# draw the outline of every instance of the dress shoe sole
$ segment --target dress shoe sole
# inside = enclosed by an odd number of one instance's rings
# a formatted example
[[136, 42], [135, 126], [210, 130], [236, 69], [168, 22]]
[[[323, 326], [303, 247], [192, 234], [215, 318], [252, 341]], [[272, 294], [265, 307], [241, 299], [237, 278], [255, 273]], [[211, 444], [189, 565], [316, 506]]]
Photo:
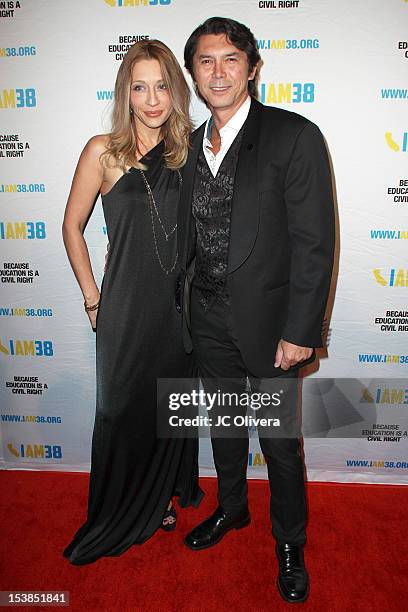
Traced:
[[250, 515], [243, 520], [225, 529], [219, 537], [215, 540], [210, 543], [199, 546], [194, 546], [188, 543], [185, 538], [184, 543], [190, 550], [197, 551], [209, 548], [219, 543], [226, 534], [230, 531], [234, 529], [239, 530], [246, 527], [250, 524], [251, 520]]
[[277, 583], [278, 590], [281, 596], [286, 602], [290, 603], [294, 603], [294, 604], [303, 602], [308, 598], [310, 589], [310, 585], [308, 582], [306, 594], [301, 598], [295, 600], [287, 597], [286, 595], [281, 588], [278, 578]]

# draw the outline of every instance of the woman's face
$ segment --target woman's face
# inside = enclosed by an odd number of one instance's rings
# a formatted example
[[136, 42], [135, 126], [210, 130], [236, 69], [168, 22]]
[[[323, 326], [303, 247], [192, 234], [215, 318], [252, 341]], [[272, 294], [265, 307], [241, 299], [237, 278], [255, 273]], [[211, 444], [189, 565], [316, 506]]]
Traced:
[[130, 105], [133, 110], [137, 129], [144, 131], [146, 129], [155, 131], [160, 129], [169, 117], [173, 109], [172, 101], [167, 87], [163, 80], [159, 62], [153, 58], [148, 60], [140, 60], [133, 66], [131, 79]]

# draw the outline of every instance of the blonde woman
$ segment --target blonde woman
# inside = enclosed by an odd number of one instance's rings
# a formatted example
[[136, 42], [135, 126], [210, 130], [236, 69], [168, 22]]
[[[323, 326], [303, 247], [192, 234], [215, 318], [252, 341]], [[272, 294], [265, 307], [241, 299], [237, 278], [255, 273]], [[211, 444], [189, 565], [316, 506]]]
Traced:
[[[174, 297], [178, 266], [177, 239], [177, 210], [182, 183], [181, 169], [187, 157], [190, 130], [189, 107], [189, 90], [179, 65], [171, 51], [161, 41], [139, 41], [130, 48], [119, 69], [115, 87], [115, 98], [111, 134], [92, 137], [81, 154], [74, 177], [63, 224], [63, 237], [70, 262], [83, 294], [85, 310], [96, 332], [97, 403], [93, 438], [87, 520], [63, 553], [71, 563], [79, 565], [93, 562], [103, 556], [118, 556], [134, 544], [145, 542], [160, 526], [167, 531], [175, 528], [176, 516], [171, 496], [178, 495], [180, 505], [198, 504], [202, 496], [197, 479], [197, 440], [159, 439], [156, 435], [156, 378], [187, 378], [193, 375], [193, 364], [182, 348], [180, 315], [176, 310]], [[110, 247], [101, 293], [95, 282], [83, 231], [99, 192], [101, 194]]]

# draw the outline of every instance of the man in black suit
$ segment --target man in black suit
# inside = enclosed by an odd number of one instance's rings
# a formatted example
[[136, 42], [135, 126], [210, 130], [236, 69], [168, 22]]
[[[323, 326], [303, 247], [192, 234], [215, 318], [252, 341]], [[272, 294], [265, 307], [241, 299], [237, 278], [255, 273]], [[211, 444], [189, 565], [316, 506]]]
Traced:
[[[279, 388], [289, 383], [284, 418], [288, 422], [296, 420], [296, 383], [298, 368], [314, 360], [314, 348], [322, 345], [321, 331], [331, 277], [334, 242], [334, 220], [331, 181], [327, 152], [320, 130], [304, 117], [281, 109], [265, 107], [257, 101], [255, 79], [261, 61], [254, 37], [247, 27], [231, 19], [210, 18], [193, 32], [184, 49], [185, 64], [193, 79], [197, 91], [211, 112], [211, 118], [193, 133], [191, 150], [185, 169], [178, 224], [180, 257], [182, 272], [183, 334], [186, 350], [195, 353], [204, 387], [213, 379], [215, 389], [221, 378], [250, 381], [253, 389], [265, 389], [265, 385], [279, 377]], [[306, 517], [303, 461], [298, 437], [273, 437], [259, 431], [261, 448], [267, 462], [271, 493], [270, 510], [279, 566], [278, 586], [285, 601], [303, 601], [309, 593], [309, 580], [303, 557]], [[249, 524], [246, 476], [248, 437], [219, 437], [212, 435], [213, 454], [218, 477], [218, 509], [186, 537], [185, 544], [195, 551], [216, 545], [230, 529], [239, 529]]]

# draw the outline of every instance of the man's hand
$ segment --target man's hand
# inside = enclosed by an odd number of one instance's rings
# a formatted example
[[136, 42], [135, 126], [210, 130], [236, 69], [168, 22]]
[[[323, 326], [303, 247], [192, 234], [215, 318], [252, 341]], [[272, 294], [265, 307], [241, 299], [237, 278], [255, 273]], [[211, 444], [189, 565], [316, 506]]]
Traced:
[[295, 365], [310, 358], [313, 352], [313, 348], [303, 347], [281, 339], [278, 344], [275, 359], [275, 367], [281, 367], [281, 369], [286, 370]]

